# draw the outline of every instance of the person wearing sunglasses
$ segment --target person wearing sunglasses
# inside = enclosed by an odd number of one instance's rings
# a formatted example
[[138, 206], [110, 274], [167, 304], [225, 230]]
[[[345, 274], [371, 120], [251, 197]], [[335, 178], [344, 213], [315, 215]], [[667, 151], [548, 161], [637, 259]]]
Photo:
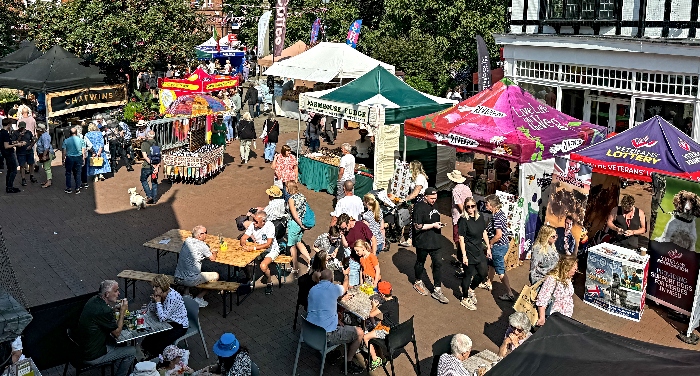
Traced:
[[[208, 282], [219, 280], [219, 274], [215, 272], [201, 272], [202, 262], [206, 257], [215, 262], [217, 255], [217, 251], [211, 251], [209, 247], [205, 241], [207, 236], [207, 230], [204, 226], [200, 225], [194, 228], [192, 232], [192, 237], [185, 239], [180, 252], [174, 276], [177, 284], [187, 287], [185, 293], [189, 294], [189, 287], [193, 287]], [[207, 290], [201, 290], [199, 294], [193, 299], [198, 303], [200, 307], [205, 307], [209, 304], [203, 298]]]
[[532, 253], [529, 278], [532, 285], [534, 285], [541, 280], [552, 270], [559, 260], [560, 255], [555, 246], [558, 238], [556, 229], [545, 224], [540, 230], [532, 248]]
[[498, 356], [502, 358], [509, 354], [531, 336], [531, 323], [529, 317], [523, 312], [515, 312], [508, 317], [509, 326], [506, 331], [502, 345], [500, 346]]
[[491, 250], [488, 237], [486, 230], [486, 220], [478, 213], [476, 202], [473, 197], [467, 197], [463, 204], [464, 210], [460, 216], [458, 223], [459, 249], [461, 252], [461, 261], [465, 270], [464, 276], [461, 283], [462, 289], [462, 297], [460, 304], [470, 310], [476, 310], [477, 299], [475, 295], [474, 291], [479, 284], [486, 279], [488, 270], [486, 259], [486, 255], [491, 259]]

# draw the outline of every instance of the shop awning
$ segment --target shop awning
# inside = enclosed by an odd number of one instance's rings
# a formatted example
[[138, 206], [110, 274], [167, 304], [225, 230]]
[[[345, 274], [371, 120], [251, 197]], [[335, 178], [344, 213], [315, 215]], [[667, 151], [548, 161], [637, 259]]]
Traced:
[[237, 87], [239, 84], [239, 80], [238, 76], [217, 75], [212, 75], [208, 73], [201, 68], [197, 68], [194, 72], [184, 79], [158, 78], [158, 88], [163, 89], [174, 90], [178, 95], [189, 94], [204, 93]]
[[700, 181], [700, 145], [684, 133], [658, 115], [646, 121], [597, 144], [572, 154], [570, 158], [593, 166], [593, 171], [609, 175], [636, 180], [651, 181], [651, 176], [654, 172], [693, 180]]
[[406, 120], [404, 131], [405, 135], [454, 147], [463, 152], [477, 152], [520, 163], [542, 160], [580, 150], [605, 138], [606, 128], [576, 119], [540, 102], [527, 92], [507, 79], [503, 79], [491, 87], [446, 110], [417, 118]]

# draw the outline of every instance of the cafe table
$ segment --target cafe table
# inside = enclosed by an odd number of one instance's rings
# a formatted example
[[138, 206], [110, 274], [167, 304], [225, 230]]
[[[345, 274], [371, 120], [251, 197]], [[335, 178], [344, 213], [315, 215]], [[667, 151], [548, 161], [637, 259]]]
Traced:
[[346, 295], [339, 300], [338, 305], [345, 309], [345, 311], [350, 313], [356, 316], [363, 322], [368, 319], [372, 308], [372, 304], [371, 297], [355, 287], [349, 289]]
[[169, 323], [160, 321], [154, 312], [150, 311], [145, 315], [145, 328], [141, 329], [128, 329], [126, 322], [124, 325], [121, 334], [116, 340], [116, 344], [121, 344], [154, 334], [172, 329], [172, 327]]

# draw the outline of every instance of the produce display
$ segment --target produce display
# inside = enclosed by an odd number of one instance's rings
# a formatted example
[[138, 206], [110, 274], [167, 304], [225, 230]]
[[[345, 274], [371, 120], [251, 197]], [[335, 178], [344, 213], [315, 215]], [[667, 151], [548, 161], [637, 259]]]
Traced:
[[[341, 148], [329, 149], [323, 146], [318, 152], [306, 154], [305, 157], [319, 161], [326, 164], [335, 166], [339, 166], [342, 154]], [[368, 167], [363, 164], [355, 164], [355, 172], [362, 175], [373, 178], [373, 175]]]
[[212, 178], [222, 171], [224, 167], [223, 159], [224, 147], [217, 145], [204, 145], [195, 151], [191, 151], [186, 147], [173, 150], [163, 154], [162, 160], [164, 167], [165, 175], [172, 183], [201, 184]]

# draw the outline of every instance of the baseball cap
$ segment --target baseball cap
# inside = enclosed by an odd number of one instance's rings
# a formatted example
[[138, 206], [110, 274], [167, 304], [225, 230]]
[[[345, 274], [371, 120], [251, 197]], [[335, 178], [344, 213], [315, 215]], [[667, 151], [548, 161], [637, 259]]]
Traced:
[[429, 187], [425, 189], [424, 195], [433, 195], [437, 194], [437, 189], [433, 187]]
[[17, 127], [20, 128], [26, 128], [26, 123], [24, 121], [20, 121], [17, 123]]

